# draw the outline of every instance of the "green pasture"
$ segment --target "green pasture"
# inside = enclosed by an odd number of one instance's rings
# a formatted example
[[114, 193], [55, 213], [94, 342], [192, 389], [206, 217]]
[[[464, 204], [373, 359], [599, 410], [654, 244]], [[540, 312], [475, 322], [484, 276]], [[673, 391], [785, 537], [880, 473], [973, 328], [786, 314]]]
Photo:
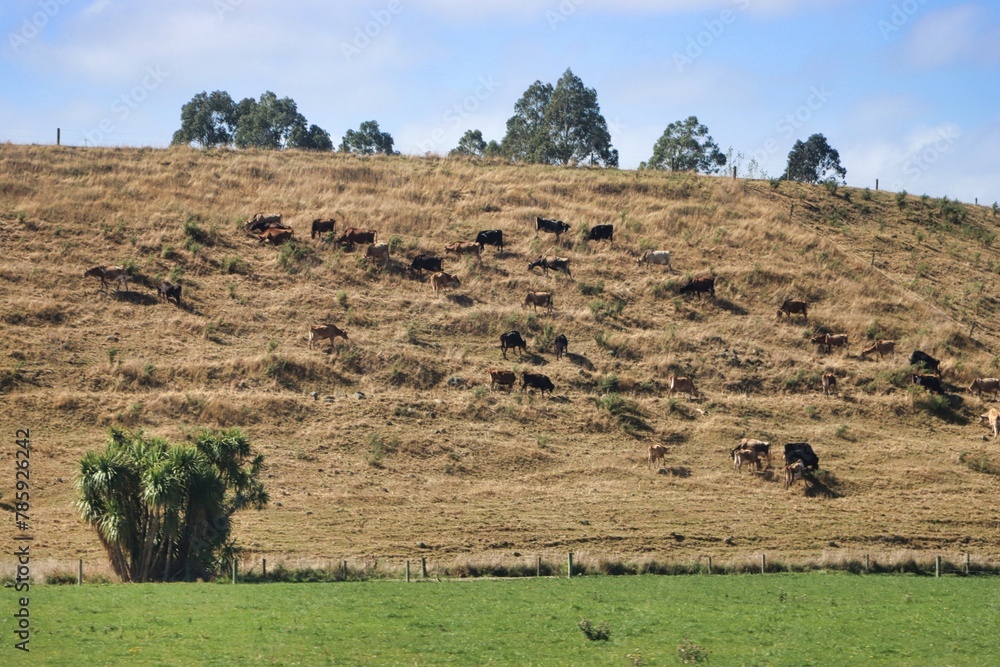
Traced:
[[[305, 584], [190, 584], [35, 586], [30, 590], [31, 650], [27, 655], [13, 649], [17, 594], [9, 587], [2, 592], [3, 664], [58, 665], [601, 665], [675, 665], [686, 659], [709, 665], [1000, 665], [1000, 578], [885, 576], [811, 573], [755, 575], [593, 577], [561, 579], [471, 580], [407, 583], [395, 581]], [[585, 619], [610, 633], [607, 640], [589, 639], [578, 625]]]

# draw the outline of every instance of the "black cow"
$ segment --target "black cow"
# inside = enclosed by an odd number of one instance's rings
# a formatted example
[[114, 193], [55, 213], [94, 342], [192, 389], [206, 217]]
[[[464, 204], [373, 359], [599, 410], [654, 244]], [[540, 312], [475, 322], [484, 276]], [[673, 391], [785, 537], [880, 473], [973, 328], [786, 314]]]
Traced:
[[931, 371], [940, 375], [939, 365], [940, 361], [934, 358], [928, 354], [920, 350], [915, 350], [911, 355], [909, 362], [911, 366], [923, 365], [928, 371]]
[[485, 245], [491, 245], [496, 247], [498, 251], [502, 252], [504, 248], [503, 243], [503, 231], [498, 229], [496, 230], [487, 230], [479, 231], [475, 240], [476, 243], [479, 244], [481, 251], [483, 250]]
[[559, 241], [560, 235], [570, 230], [570, 225], [560, 220], [547, 219], [539, 217], [536, 217], [536, 237], [538, 231], [544, 231], [556, 234], [556, 240]]
[[912, 383], [916, 385], [922, 386], [932, 392], [943, 395], [944, 393], [940, 379], [937, 375], [919, 374], [912, 374]]
[[559, 334], [554, 340], [554, 349], [558, 361], [568, 350], [568, 338], [563, 334]]
[[524, 352], [526, 352], [526, 343], [520, 333], [514, 329], [505, 333], [500, 336], [501, 345], [501, 349], [504, 359], [506, 359], [506, 353], [507, 349], [517, 348], [519, 357]]
[[784, 445], [784, 450], [785, 466], [790, 465], [796, 461], [801, 460], [804, 466], [814, 471], [819, 469], [819, 459], [813, 450], [810, 444], [803, 442], [798, 443], [789, 443]]
[[317, 235], [325, 233], [330, 233], [334, 232], [335, 226], [335, 219], [314, 219], [312, 223], [311, 232], [311, 238], [314, 239]]
[[587, 241], [605, 240], [609, 240], [609, 242], [613, 242], [613, 224], [603, 224], [591, 228], [586, 238]]
[[180, 284], [174, 285], [167, 281], [163, 281], [157, 288], [159, 298], [165, 301], [173, 298], [178, 305], [180, 305], [182, 287]]
[[685, 294], [692, 293], [697, 294], [700, 301], [702, 293], [706, 292], [710, 293], [713, 298], [715, 297], [715, 277], [704, 277], [702, 278], [696, 278], [691, 280], [686, 284], [679, 288], [679, 294]]
[[409, 270], [412, 272], [420, 272], [421, 277], [423, 269], [433, 272], [442, 272], [442, 258], [430, 255], [420, 254], [413, 259]]
[[538, 389], [542, 395], [547, 391], [551, 394], [554, 390], [554, 386], [552, 382], [546, 375], [540, 374], [534, 374], [525, 372], [522, 376], [522, 393], [527, 388], [531, 388]]

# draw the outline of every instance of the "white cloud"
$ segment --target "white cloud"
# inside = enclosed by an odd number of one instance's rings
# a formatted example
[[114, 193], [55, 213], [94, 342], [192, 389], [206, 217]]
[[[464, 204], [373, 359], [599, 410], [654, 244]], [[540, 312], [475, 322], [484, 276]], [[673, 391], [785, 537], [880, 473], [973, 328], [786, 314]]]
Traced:
[[928, 12], [918, 17], [904, 44], [904, 52], [910, 64], [922, 68], [933, 68], [966, 62], [981, 64], [1000, 62], [1000, 49], [997, 44], [996, 36], [999, 26], [989, 11], [977, 4], [963, 4]]

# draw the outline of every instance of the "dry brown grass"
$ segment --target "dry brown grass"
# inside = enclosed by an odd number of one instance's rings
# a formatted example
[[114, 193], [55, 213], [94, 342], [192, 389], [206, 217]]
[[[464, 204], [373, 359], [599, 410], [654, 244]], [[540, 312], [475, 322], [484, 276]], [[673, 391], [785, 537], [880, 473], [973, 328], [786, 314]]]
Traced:
[[[428, 558], [490, 563], [584, 550], [583, 563], [599, 570], [601, 560], [749, 558], [763, 550], [802, 560], [853, 554], [885, 547], [997, 555], [997, 478], [962, 465], [959, 453], [984, 448], [976, 420], [985, 403], [958, 391], [974, 377], [997, 374], [996, 222], [987, 209], [969, 206], [964, 224], [944, 221], [934, 203], [912, 197], [901, 211], [893, 194], [817, 188], [666, 174], [516, 166], [460, 160], [216, 151], [2, 146], [0, 150], [0, 211], [8, 257], [0, 273], [4, 433], [29, 426], [34, 437], [32, 508], [41, 552], [56, 558], [100, 558], [96, 537], [74, 516], [72, 483], [81, 453], [101, 447], [108, 425], [118, 424], [181, 440], [204, 426], [242, 426], [268, 458], [271, 507], [240, 518], [239, 539], [249, 550], [290, 559]], [[745, 434], [780, 443], [808, 438], [828, 473], [821, 488], [784, 490], [779, 475], [735, 473], [727, 452]], [[483, 261], [445, 259], [463, 287], [441, 296], [403, 270], [412, 256], [492, 228], [504, 229], [506, 252], [486, 248]], [[385, 271], [348, 252], [308, 239], [310, 220], [330, 215], [344, 225], [374, 229], [393, 246], [394, 264]], [[907, 388], [906, 357], [917, 347], [943, 359], [952, 403], [934, 403]], [[258, 211], [281, 211], [296, 230], [298, 253], [259, 245], [240, 230], [239, 221]], [[489, 368], [543, 371], [556, 383], [555, 397], [487, 392]], [[101, 292], [82, 272], [94, 264], [125, 264], [140, 275], [128, 293]], [[712, 271], [718, 277], [716, 301], [679, 298], [674, 291], [686, 278]], [[527, 262], [544, 253], [570, 257], [574, 277], [527, 272]], [[819, 354], [808, 340], [818, 330], [851, 335], [851, 353]], [[692, 374], [705, 398], [666, 397], [663, 382], [669, 373]], [[502, 361], [497, 337], [511, 327], [526, 334], [529, 355]], [[307, 326], [336, 322], [351, 338], [307, 349]], [[557, 248], [551, 235], [533, 236], [535, 215], [561, 218], [574, 226]], [[671, 249], [677, 274], [635, 266], [640, 251]], [[895, 359], [860, 361], [862, 343], [876, 337], [897, 340]], [[775, 310], [785, 297], [809, 300], [809, 322], [776, 320]], [[183, 307], [157, 302], [154, 284], [167, 277], [184, 283]], [[519, 306], [530, 289], [554, 292], [555, 314], [534, 313]], [[614, 222], [616, 243], [583, 244], [582, 228]], [[566, 333], [571, 354], [560, 362], [538, 344]], [[662, 475], [644, 461], [649, 443], [669, 445]], [[823, 371], [837, 373], [840, 395], [824, 397], [818, 382]], [[2, 454], [12, 476], [13, 453]]]

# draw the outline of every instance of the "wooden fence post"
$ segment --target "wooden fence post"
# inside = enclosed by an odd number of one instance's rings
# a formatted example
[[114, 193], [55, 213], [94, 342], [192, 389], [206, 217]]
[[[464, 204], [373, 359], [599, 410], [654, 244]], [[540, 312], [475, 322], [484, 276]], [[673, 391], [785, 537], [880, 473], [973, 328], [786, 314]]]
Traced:
[[346, 559], [342, 561], [342, 568], [343, 578], [345, 581], [347, 580], [348, 570], [347, 560]]
[[232, 584], [236, 585], [237, 581], [237, 561], [234, 556], [232, 563]]
[[262, 558], [262, 578], [265, 582], [266, 581], [267, 571], [267, 563], [266, 558]]
[[876, 178], [875, 181], [875, 190], [878, 191], [879, 189], [879, 179]]
[[569, 552], [568, 557], [568, 575], [567, 573], [568, 578], [572, 578], [573, 566], [573, 556], [572, 552]]
[[708, 574], [712, 574], [712, 569], [713, 571], [712, 564], [712, 556], [708, 556]]
[[735, 166], [733, 166], [733, 179], [736, 180], [737, 176], [737, 167]]
[[761, 555], [761, 572], [763, 575], [766, 571], [766, 556], [763, 552]]
[[965, 574], [968, 575], [970, 574], [970, 553], [966, 551], [965, 558]]
[[410, 561], [406, 559], [405, 566], [405, 578], [406, 582], [410, 582], [411, 577], [410, 576]]
[[537, 556], [536, 567], [536, 576], [539, 577], [541, 576], [542, 564], [542, 558], [541, 556]]
[[57, 128], [57, 146], [61, 145], [61, 128]]
[[865, 569], [866, 573], [870, 573], [870, 555], [866, 553], [865, 558]]
[[426, 559], [425, 557], [421, 557], [421, 566], [422, 576], [425, 580], [427, 577], [427, 572]]
[[83, 581], [83, 564], [82, 559], [78, 559], [78, 572], [77, 581], [78, 585], [82, 585]]

